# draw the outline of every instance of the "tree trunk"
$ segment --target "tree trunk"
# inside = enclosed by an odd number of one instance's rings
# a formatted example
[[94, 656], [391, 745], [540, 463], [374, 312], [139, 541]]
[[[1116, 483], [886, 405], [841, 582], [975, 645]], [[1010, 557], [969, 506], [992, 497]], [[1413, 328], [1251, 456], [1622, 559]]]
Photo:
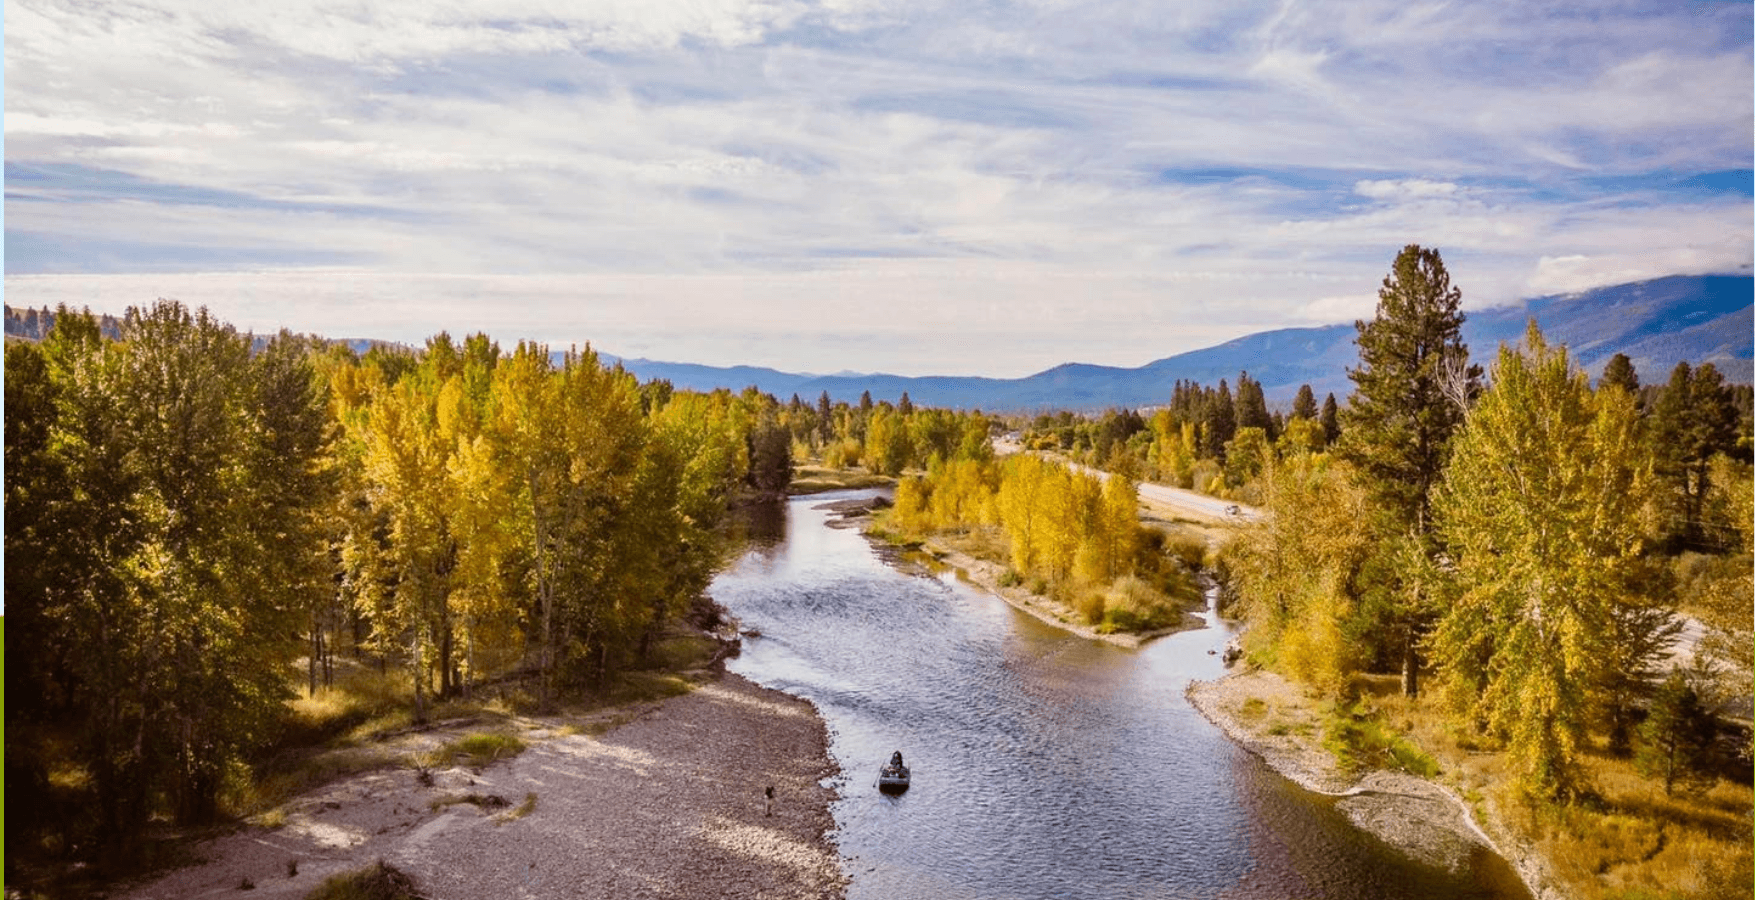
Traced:
[[454, 636], [448, 614], [442, 625], [439, 643], [439, 653], [437, 664], [440, 670], [440, 697], [447, 698], [452, 697], [457, 689], [454, 667], [452, 661], [454, 646]]
[[467, 699], [472, 696], [472, 683], [476, 674], [475, 653], [475, 629], [472, 624], [466, 635], [466, 651], [467, 675], [462, 681], [462, 688], [463, 696]]
[[419, 626], [415, 627], [413, 641], [413, 656], [411, 667], [414, 684], [414, 721], [421, 724], [426, 721], [424, 683], [427, 676], [421, 659], [422, 653], [422, 635], [423, 629]]
[[332, 643], [324, 639], [322, 646], [322, 657], [323, 687], [328, 688], [333, 688], [334, 678], [334, 652]]
[[1419, 676], [1420, 660], [1415, 629], [1410, 626], [1407, 631], [1402, 664], [1402, 688], [1404, 696], [1415, 699], [1419, 693]]
[[321, 634], [320, 615], [313, 610], [311, 625], [308, 667], [308, 695], [315, 697], [318, 685], [318, 668], [321, 655]]
[[539, 589], [542, 613], [540, 652], [539, 653], [539, 709], [545, 712], [551, 711], [551, 681], [553, 657], [553, 606], [552, 585], [545, 580]]

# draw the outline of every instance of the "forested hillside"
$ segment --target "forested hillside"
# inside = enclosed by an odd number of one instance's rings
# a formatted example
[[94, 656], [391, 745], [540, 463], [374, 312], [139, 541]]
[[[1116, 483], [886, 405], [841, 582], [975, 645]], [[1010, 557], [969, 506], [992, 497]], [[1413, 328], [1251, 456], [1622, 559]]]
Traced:
[[252, 352], [252, 339], [202, 312], [163, 302], [125, 314], [112, 338], [93, 315], [60, 310], [41, 342], [8, 341], [5, 356], [5, 587], [11, 630], [6, 779], [12, 805], [8, 851], [87, 860], [126, 859], [153, 820], [196, 825], [223, 819], [265, 751], [293, 726], [287, 700], [325, 686], [340, 655], [403, 677], [415, 722], [439, 699], [467, 695], [488, 683], [538, 709], [594, 688], [643, 661], [665, 629], [699, 597], [723, 554], [720, 525], [734, 497], [781, 493], [790, 474], [790, 442], [771, 396], [679, 392], [574, 352], [555, 365], [545, 347], [522, 343], [508, 352], [480, 334], [458, 343], [441, 333], [417, 353], [378, 347], [366, 353], [282, 334]]

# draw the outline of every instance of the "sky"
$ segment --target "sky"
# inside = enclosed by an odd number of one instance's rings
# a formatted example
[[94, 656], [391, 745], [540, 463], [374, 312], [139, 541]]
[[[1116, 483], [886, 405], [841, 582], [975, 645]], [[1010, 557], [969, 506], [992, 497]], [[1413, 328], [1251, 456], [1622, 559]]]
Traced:
[[4, 25], [5, 299], [12, 306], [68, 305], [115, 313], [168, 296], [246, 328], [421, 342], [440, 330], [596, 348], [619, 356], [799, 371], [1021, 376], [1071, 361], [1131, 367], [1261, 330], [1369, 318], [1381, 280], [1404, 244], [1438, 247], [1468, 309], [1668, 274], [1749, 271], [1755, 237], [1751, 185], [1755, 104], [1751, 3], [1710, 0], [1634, 2], [1061, 2], [1057, 0], [283, 0], [7, 0]]

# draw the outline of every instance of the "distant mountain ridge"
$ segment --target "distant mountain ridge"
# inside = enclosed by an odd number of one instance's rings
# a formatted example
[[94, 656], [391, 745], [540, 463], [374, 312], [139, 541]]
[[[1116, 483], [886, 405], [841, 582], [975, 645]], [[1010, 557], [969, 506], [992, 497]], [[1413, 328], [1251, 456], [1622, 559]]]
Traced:
[[[1269, 403], [1287, 404], [1301, 384], [1310, 384], [1318, 399], [1331, 392], [1343, 401], [1352, 389], [1345, 370], [1358, 364], [1352, 323], [1259, 332], [1131, 368], [1068, 363], [1022, 378], [789, 373], [758, 366], [717, 367], [600, 355], [607, 362], [618, 362], [642, 380], [666, 379], [679, 388], [697, 390], [756, 388], [785, 400], [795, 393], [809, 402], [825, 391], [836, 401], [852, 401], [868, 390], [876, 400], [897, 400], [905, 392], [915, 404], [994, 411], [1152, 406], [1167, 403], [1178, 379], [1213, 385], [1246, 371], [1261, 384]], [[1474, 361], [1488, 366], [1502, 343], [1518, 343], [1533, 316], [1550, 342], [1566, 344], [1576, 361], [1594, 377], [1617, 351], [1631, 357], [1642, 383], [1662, 383], [1678, 361], [1714, 364], [1730, 383], [1755, 383], [1755, 280], [1746, 274], [1668, 277], [1525, 300], [1515, 304], [1467, 312], [1462, 334]], [[52, 312], [6, 307], [6, 333], [10, 336], [36, 340], [52, 325]], [[350, 338], [345, 342], [361, 353], [378, 341]], [[120, 324], [105, 316], [106, 330]]]
[[[755, 367], [724, 368], [623, 358], [620, 363], [643, 380], [663, 377], [681, 388], [704, 390], [752, 386], [783, 399], [795, 393], [810, 401], [826, 390], [834, 400], [853, 400], [866, 390], [877, 400], [896, 400], [905, 392], [918, 404], [1003, 411], [1055, 408], [1090, 409], [1166, 404], [1177, 379], [1213, 385], [1247, 370], [1262, 385], [1269, 402], [1289, 402], [1301, 384], [1309, 383], [1318, 398], [1332, 391], [1343, 402], [1352, 386], [1345, 369], [1357, 365], [1354, 324], [1264, 331], [1131, 368], [1068, 363], [1019, 379], [942, 376], [911, 377], [884, 374], [816, 376]], [[1462, 334], [1474, 361], [1488, 367], [1501, 343], [1519, 343], [1532, 316], [1551, 343], [1564, 343], [1578, 363], [1594, 377], [1617, 351], [1629, 355], [1643, 383], [1663, 382], [1677, 362], [1712, 363], [1731, 383], [1755, 382], [1755, 280], [1744, 274], [1669, 277], [1529, 299], [1511, 305], [1467, 312]]]

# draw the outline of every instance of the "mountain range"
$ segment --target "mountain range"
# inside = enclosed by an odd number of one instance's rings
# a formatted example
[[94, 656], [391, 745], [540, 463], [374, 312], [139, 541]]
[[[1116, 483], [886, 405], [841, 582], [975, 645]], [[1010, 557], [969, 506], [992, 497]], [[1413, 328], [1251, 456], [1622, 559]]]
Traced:
[[[794, 394], [812, 402], [825, 390], [834, 401], [853, 401], [868, 390], [875, 400], [897, 400], [905, 393], [917, 404], [953, 408], [978, 408], [992, 412], [1151, 406], [1168, 402], [1178, 379], [1214, 385], [1245, 370], [1260, 383], [1270, 404], [1287, 405], [1301, 384], [1309, 384], [1319, 399], [1331, 391], [1341, 401], [1352, 391], [1345, 370], [1358, 363], [1352, 323], [1319, 327], [1279, 329], [1251, 334], [1219, 345], [1172, 356], [1132, 368], [1067, 363], [1026, 377], [1013, 379], [951, 376], [910, 377], [884, 374], [799, 375], [760, 367], [719, 367], [604, 356], [607, 361], [617, 361], [642, 380], [666, 379], [679, 388], [697, 390], [757, 388], [784, 400]], [[1510, 305], [1467, 312], [1461, 332], [1475, 362], [1488, 366], [1502, 342], [1519, 343], [1533, 317], [1551, 343], [1566, 344], [1575, 360], [1594, 377], [1617, 351], [1629, 355], [1643, 384], [1663, 382], [1677, 362], [1713, 363], [1730, 383], [1755, 382], [1755, 280], [1747, 274], [1668, 277], [1529, 299]], [[36, 340], [53, 324], [52, 313], [6, 307], [6, 334]], [[360, 353], [378, 341], [355, 339], [345, 341]], [[106, 315], [101, 323], [108, 334], [119, 330], [119, 322]]]
[[[1004, 411], [1151, 406], [1167, 402], [1178, 379], [1214, 385], [1248, 370], [1271, 403], [1289, 403], [1301, 384], [1309, 384], [1319, 399], [1331, 391], [1343, 402], [1352, 389], [1345, 370], [1358, 364], [1354, 324], [1261, 331], [1225, 343], [1128, 368], [1068, 363], [1020, 379], [872, 374], [809, 375], [745, 366], [727, 368], [623, 358], [620, 363], [643, 381], [662, 377], [681, 389], [756, 388], [784, 399], [795, 393], [809, 402], [825, 391], [835, 400], [854, 400], [867, 390], [875, 400], [897, 400], [905, 391], [915, 404]], [[1711, 363], [1732, 383], [1755, 381], [1755, 281], [1748, 274], [1669, 277], [1534, 298], [1495, 308], [1467, 311], [1462, 333], [1473, 360], [1488, 368], [1501, 343], [1520, 343], [1530, 318], [1534, 318], [1550, 343], [1565, 343], [1574, 359], [1594, 377], [1617, 351], [1629, 355], [1643, 384], [1665, 381], [1676, 362]]]

